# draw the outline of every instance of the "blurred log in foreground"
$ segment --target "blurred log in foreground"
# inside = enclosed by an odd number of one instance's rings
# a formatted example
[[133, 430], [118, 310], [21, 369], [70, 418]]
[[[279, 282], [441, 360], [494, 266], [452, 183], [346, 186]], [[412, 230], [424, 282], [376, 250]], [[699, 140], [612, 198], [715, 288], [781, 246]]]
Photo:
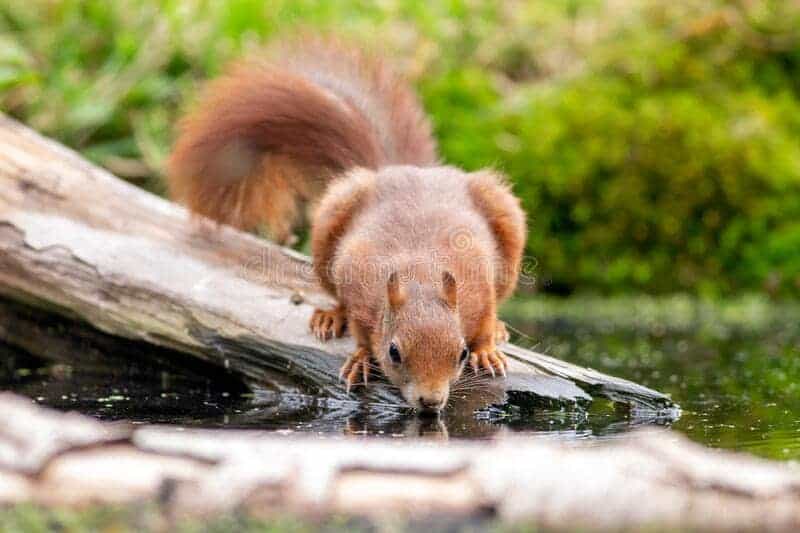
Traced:
[[465, 521], [483, 517], [556, 528], [677, 530], [686, 528], [721, 531], [761, 530], [796, 531], [800, 528], [800, 469], [786, 464], [759, 460], [740, 454], [708, 450], [666, 430], [645, 430], [607, 444], [590, 447], [513, 436], [493, 441], [430, 444], [418, 441], [331, 439], [284, 437], [263, 432], [220, 430], [183, 430], [104, 423], [75, 414], [65, 414], [40, 408], [27, 399], [0, 393], [0, 505], [26, 502], [49, 506], [76, 506], [156, 502], [170, 517], [209, 516], [236, 508], [261, 517], [290, 513], [305, 516], [355, 515], [384, 519], [389, 516], [412, 518], [443, 516]]

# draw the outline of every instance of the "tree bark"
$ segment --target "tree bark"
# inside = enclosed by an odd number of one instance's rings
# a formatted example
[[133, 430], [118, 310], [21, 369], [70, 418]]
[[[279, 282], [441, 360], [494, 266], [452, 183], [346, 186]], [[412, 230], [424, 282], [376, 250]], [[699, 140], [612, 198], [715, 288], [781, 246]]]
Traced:
[[33, 503], [48, 506], [76, 506], [154, 502], [170, 517], [207, 516], [236, 509], [262, 517], [291, 513], [304, 516], [358, 515], [378, 521], [399, 518], [470, 521], [483, 517], [550, 528], [601, 530], [652, 530], [795, 531], [800, 527], [800, 468], [727, 452], [708, 450], [666, 430], [647, 429], [599, 446], [572, 445], [526, 437], [506, 437], [495, 441], [430, 443], [384, 439], [328, 439], [289, 437], [263, 432], [223, 430], [188, 430], [103, 423], [83, 416], [46, 410], [23, 398], [0, 393], [0, 504]]
[[[251, 382], [283, 391], [293, 387], [338, 399], [356, 398], [347, 394], [338, 382], [338, 368], [354, 346], [350, 337], [320, 343], [307, 330], [312, 307], [333, 304], [315, 283], [308, 258], [301, 254], [207, 220], [190, 218], [184, 209], [126, 183], [81, 158], [77, 154], [10, 119], [0, 116], [0, 295], [84, 322], [103, 332], [184, 353], [239, 374]], [[509, 379], [486, 382], [486, 403], [497, 402], [503, 391], [557, 402], [582, 403], [599, 396], [633, 405], [639, 413], [667, 412], [676, 417], [678, 410], [666, 396], [643, 386], [570, 364], [512, 345], [500, 347], [511, 357]], [[30, 334], [37, 327], [9, 311], [0, 327], [0, 339], [20, 345], [42, 356], [53, 352], [45, 346], [58, 340]], [[388, 386], [376, 384], [365, 394], [369, 400], [396, 402], [400, 399]], [[71, 356], [63, 349], [59, 357]]]

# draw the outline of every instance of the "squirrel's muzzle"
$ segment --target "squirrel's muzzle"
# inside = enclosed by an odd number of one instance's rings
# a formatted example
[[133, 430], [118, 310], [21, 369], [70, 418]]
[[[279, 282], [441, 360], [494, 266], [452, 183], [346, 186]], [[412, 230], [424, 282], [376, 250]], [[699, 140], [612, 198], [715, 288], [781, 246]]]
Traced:
[[416, 398], [416, 407], [423, 412], [437, 412], [443, 409], [446, 404], [448, 396], [448, 392], [446, 391], [432, 391], [421, 394]]

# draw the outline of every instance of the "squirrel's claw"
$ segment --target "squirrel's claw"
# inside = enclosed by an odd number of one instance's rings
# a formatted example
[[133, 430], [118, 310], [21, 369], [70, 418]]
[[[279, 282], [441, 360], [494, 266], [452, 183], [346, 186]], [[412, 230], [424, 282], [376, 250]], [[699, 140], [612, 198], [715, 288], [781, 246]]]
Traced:
[[488, 349], [478, 349], [470, 353], [470, 365], [476, 374], [483, 370], [489, 372], [494, 379], [499, 374], [506, 378], [507, 356], [493, 347]]
[[309, 325], [311, 330], [320, 341], [325, 341], [335, 337], [342, 337], [347, 323], [345, 310], [343, 306], [337, 306], [336, 308], [328, 310], [320, 309], [315, 309], [312, 315]]
[[346, 386], [346, 390], [349, 394], [351, 387], [356, 384], [360, 373], [363, 386], [368, 386], [368, 381], [370, 366], [370, 352], [365, 348], [358, 348], [354, 353], [350, 355], [342, 367], [339, 374], [340, 380], [345, 381]]
[[478, 367], [479, 362], [477, 354], [475, 352], [471, 352], [469, 358], [469, 364], [472, 370], [475, 374], [479, 374], [479, 365]]
[[488, 370], [491, 374], [493, 379], [496, 377], [494, 366], [492, 364], [489, 359], [489, 353], [484, 352], [480, 354], [480, 361], [481, 367]]

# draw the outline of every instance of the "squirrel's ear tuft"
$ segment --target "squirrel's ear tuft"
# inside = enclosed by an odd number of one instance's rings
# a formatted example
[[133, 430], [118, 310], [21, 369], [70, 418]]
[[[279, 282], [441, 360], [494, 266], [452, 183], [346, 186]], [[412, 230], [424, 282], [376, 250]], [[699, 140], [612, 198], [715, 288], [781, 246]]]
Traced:
[[392, 310], [396, 310], [404, 304], [406, 300], [406, 296], [404, 288], [401, 286], [398, 274], [397, 272], [393, 272], [389, 277], [387, 284], [387, 296], [389, 305]]
[[452, 273], [448, 271], [444, 271], [442, 277], [442, 297], [444, 301], [451, 309], [455, 309], [457, 305], [457, 288], [456, 281]]

